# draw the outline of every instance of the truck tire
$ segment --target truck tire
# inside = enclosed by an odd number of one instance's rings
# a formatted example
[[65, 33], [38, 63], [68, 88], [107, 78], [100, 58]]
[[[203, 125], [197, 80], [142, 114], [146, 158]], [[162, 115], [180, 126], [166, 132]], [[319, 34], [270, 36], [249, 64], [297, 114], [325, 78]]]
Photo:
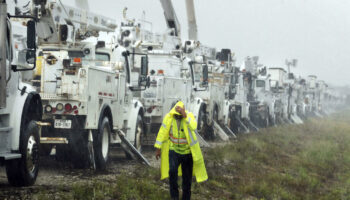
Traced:
[[266, 128], [270, 126], [269, 111], [266, 111], [265, 115], [264, 119], [265, 117], [264, 122], [264, 128]]
[[144, 130], [142, 118], [140, 115], [138, 115], [137, 120], [135, 132], [135, 140], [134, 145], [136, 149], [140, 152], [142, 152], [143, 143], [144, 135]]
[[94, 140], [93, 138], [95, 156], [96, 168], [99, 170], [105, 170], [107, 166], [109, 160], [110, 146], [110, 139], [111, 129], [108, 117], [104, 117], [102, 121], [100, 123], [98, 130], [94, 132]]
[[205, 113], [203, 110], [204, 109], [201, 109], [198, 116], [198, 127], [197, 125], [198, 132], [202, 137], [207, 138], [207, 133], [208, 135], [207, 131], [208, 131], [207, 125], [207, 121]]
[[[143, 144], [144, 136], [144, 128], [142, 118], [140, 115], [138, 115], [137, 120], [135, 131], [135, 137], [134, 146], [141, 154], [143, 149], [142, 149], [144, 142]], [[124, 151], [127, 159], [128, 159], [130, 160], [134, 158], [126, 151]]]
[[213, 121], [216, 121], [218, 124], [219, 120], [219, 113], [218, 108], [216, 105], [213, 111]]
[[22, 156], [21, 159], [10, 160], [6, 162], [6, 171], [9, 183], [14, 186], [29, 186], [34, 184], [38, 174], [39, 166], [39, 146], [40, 142], [39, 133], [39, 129], [35, 121], [33, 120], [27, 124], [27, 126], [22, 133], [21, 131], [20, 140], [20, 145], [19, 150]]

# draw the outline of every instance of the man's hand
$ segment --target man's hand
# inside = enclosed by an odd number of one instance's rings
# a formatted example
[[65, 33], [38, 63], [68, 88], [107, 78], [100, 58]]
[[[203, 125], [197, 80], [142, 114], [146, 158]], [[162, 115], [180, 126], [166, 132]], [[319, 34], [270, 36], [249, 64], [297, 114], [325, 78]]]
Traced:
[[158, 160], [161, 156], [161, 149], [158, 149], [157, 147], [156, 151], [155, 155], [156, 153], [156, 159]]
[[179, 106], [178, 106], [174, 109], [181, 114], [183, 118], [186, 118], [187, 116], [185, 109], [186, 108], [183, 108]]

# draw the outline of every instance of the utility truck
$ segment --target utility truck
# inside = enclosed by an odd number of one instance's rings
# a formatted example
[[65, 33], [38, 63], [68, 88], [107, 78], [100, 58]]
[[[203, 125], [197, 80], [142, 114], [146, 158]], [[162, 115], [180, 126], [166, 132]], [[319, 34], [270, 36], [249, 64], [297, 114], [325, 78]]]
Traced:
[[[144, 20], [131, 20], [126, 17], [126, 13], [123, 14], [125, 19], [120, 28], [120, 36], [118, 39], [120, 45], [127, 46], [130, 52], [133, 52], [132, 63], [140, 59], [140, 55], [147, 55], [147, 59], [149, 67], [149, 88], [142, 91], [135, 91], [134, 96], [138, 98], [145, 106], [144, 123], [144, 127], [145, 133], [143, 139], [144, 144], [153, 144], [157, 132], [162, 124], [163, 117], [167, 114], [177, 101], [182, 101], [186, 104], [186, 109], [192, 111], [191, 109], [195, 98], [192, 93], [193, 85], [193, 75], [188, 60], [183, 56], [180, 32], [180, 25], [176, 17], [175, 11], [170, 0], [162, 0], [161, 3], [164, 13], [168, 29], [164, 34], [155, 34], [149, 26], [153, 24]], [[140, 72], [134, 71], [133, 74], [136, 75]]]
[[43, 119], [53, 125], [43, 132], [43, 141], [48, 149], [55, 147], [57, 158], [68, 158], [75, 167], [82, 168], [90, 166], [97, 169], [105, 169], [109, 160], [110, 146], [114, 144], [122, 144], [128, 156], [132, 156], [132, 152], [144, 159], [140, 153], [143, 125], [144, 109], [142, 103], [133, 97], [133, 90], [141, 90], [146, 86], [147, 66], [147, 56], [143, 56], [138, 65], [141, 72], [138, 82], [133, 80], [131, 74], [133, 70], [131, 57], [133, 53], [129, 51], [124, 47], [116, 43], [107, 46], [104, 41], [99, 41], [95, 44], [85, 40], [94, 36], [98, 38], [99, 32], [114, 32], [117, 26], [113, 19], [92, 13], [87, 10], [66, 6], [55, 1], [46, 1], [38, 5], [41, 16], [38, 26], [45, 34], [37, 34], [42, 62], [40, 93], [43, 103], [44, 114]]
[[268, 106], [257, 98], [257, 94], [255, 90], [255, 82], [259, 74], [259, 70], [264, 67], [262, 65], [258, 63], [259, 59], [258, 55], [253, 57], [247, 57], [244, 62], [244, 70], [243, 74], [244, 82], [243, 86], [245, 87], [247, 92], [246, 97], [249, 104], [249, 122], [248, 120], [250, 127], [254, 130], [258, 130], [258, 127], [267, 127], [269, 124]]
[[[124, 9], [124, 20], [121, 25], [120, 32], [118, 40], [120, 45], [126, 46], [129, 51], [133, 52], [130, 65], [134, 65], [143, 55], [147, 55], [147, 60], [149, 68], [149, 87], [141, 91], [134, 91], [134, 96], [140, 100], [145, 107], [144, 120], [144, 130], [145, 132], [142, 143], [147, 144], [154, 143], [155, 136], [162, 124], [163, 117], [167, 114], [177, 101], [182, 101], [188, 106], [190, 102], [191, 83], [185, 63], [182, 58], [181, 49], [181, 39], [179, 36], [180, 29], [179, 24], [174, 24], [168, 21], [174, 19], [169, 13], [170, 11], [174, 12], [172, 6], [171, 2], [165, 1], [161, 1], [165, 11], [165, 15], [169, 29], [163, 34], [154, 33], [148, 26], [152, 26], [152, 23], [142, 20], [131, 20], [127, 18]], [[132, 76], [136, 76], [141, 72], [134, 70]]]
[[268, 120], [265, 125], [275, 125], [276, 123], [276, 116], [278, 116], [278, 108], [281, 103], [280, 99], [278, 98], [278, 94], [277, 94], [273, 91], [273, 87], [271, 87], [271, 83], [270, 74], [268, 74], [267, 67], [265, 67], [260, 70], [256, 80], [255, 81], [255, 90], [258, 98], [260, 102], [261, 102], [267, 106]]
[[193, 88], [192, 92], [194, 97], [190, 109], [197, 118], [198, 124], [198, 133], [208, 139], [212, 139], [217, 136], [226, 141], [230, 135], [235, 136], [230, 129], [228, 125], [228, 120], [229, 104], [225, 94], [228, 90], [228, 84], [231, 74], [234, 70], [231, 52], [229, 49], [222, 49], [221, 52], [217, 52], [216, 49], [202, 44], [198, 39], [198, 33], [195, 12], [194, 4], [193, 0], [188, 0], [186, 3], [188, 26], [188, 39], [184, 44], [183, 49], [184, 55], [188, 58], [193, 81]]
[[313, 75], [309, 75], [306, 80], [306, 87], [305, 94], [306, 112], [306, 116], [312, 116], [316, 115], [317, 107], [318, 102], [317, 101], [316, 90], [317, 92], [317, 76]]
[[[36, 46], [36, 40], [35, 17], [19, 15], [15, 15], [14, 5], [8, 4], [5, 0], [1, 0], [0, 3], [0, 164], [4, 164], [6, 168], [7, 177], [10, 184], [16, 186], [28, 186], [34, 184], [38, 173], [39, 165], [40, 135], [39, 126], [42, 116], [42, 105], [40, 96], [32, 86], [22, 81], [22, 72], [26, 71], [30, 71], [35, 68]], [[20, 51], [16, 52], [16, 46], [14, 40], [15, 37], [13, 32], [11, 19], [18, 18], [23, 19], [26, 24], [27, 33], [25, 46]]]

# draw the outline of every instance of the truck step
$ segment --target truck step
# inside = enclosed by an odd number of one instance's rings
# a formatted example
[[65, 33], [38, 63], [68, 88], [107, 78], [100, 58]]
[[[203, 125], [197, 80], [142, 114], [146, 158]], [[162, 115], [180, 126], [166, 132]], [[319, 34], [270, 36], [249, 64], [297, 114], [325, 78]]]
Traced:
[[21, 154], [17, 153], [0, 153], [0, 159], [2, 159], [6, 161], [7, 160], [17, 159], [21, 158]]
[[7, 133], [13, 130], [12, 129], [11, 127], [10, 127], [0, 127], [0, 133]]
[[40, 139], [40, 143], [43, 144], [68, 144], [68, 140], [67, 138], [53, 137], [41, 137]]

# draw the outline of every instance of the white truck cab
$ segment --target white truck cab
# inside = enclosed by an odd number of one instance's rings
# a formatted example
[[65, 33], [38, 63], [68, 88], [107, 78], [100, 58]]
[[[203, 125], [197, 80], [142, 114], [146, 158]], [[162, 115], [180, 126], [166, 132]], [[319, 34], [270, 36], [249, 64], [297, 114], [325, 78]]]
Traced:
[[[39, 149], [40, 137], [38, 124], [40, 124], [42, 113], [41, 99], [35, 88], [29, 84], [22, 82], [22, 71], [32, 71], [35, 67], [35, 61], [36, 49], [35, 22], [31, 16], [13, 16], [8, 10], [6, 1], [2, 0], [0, 3], [0, 164], [6, 165], [6, 171], [9, 183], [15, 186], [28, 186], [34, 184], [38, 174], [39, 160]], [[27, 18], [27, 25], [26, 47], [16, 54], [15, 47], [13, 40], [13, 35], [11, 23], [11, 18]]]

